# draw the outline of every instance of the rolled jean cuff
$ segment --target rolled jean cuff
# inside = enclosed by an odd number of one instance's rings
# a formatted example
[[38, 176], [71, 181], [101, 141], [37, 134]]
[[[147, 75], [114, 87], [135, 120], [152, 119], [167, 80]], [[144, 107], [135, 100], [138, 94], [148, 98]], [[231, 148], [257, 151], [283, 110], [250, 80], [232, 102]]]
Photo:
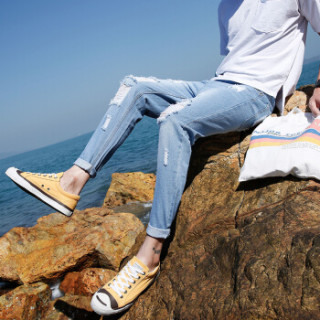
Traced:
[[96, 172], [92, 165], [86, 161], [80, 158], [79, 158], [74, 162], [74, 166], [75, 165], [79, 167], [89, 173], [90, 177], [92, 178], [96, 176]]
[[160, 238], [165, 239], [170, 236], [170, 229], [159, 229], [151, 226], [150, 223], [149, 223], [147, 227], [146, 232], [149, 236], [156, 238]]

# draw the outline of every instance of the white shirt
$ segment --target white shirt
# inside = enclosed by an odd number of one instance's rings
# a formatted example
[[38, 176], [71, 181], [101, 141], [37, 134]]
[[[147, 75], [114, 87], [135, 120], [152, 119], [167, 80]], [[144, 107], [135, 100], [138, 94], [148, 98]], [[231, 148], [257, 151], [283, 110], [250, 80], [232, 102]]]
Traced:
[[222, 0], [219, 7], [219, 21], [221, 37], [221, 54], [227, 55], [216, 71], [216, 78], [233, 81], [249, 85], [277, 98], [277, 105], [282, 113], [285, 97], [293, 92], [300, 76], [302, 69], [308, 21], [316, 32], [320, 33], [320, 0]]

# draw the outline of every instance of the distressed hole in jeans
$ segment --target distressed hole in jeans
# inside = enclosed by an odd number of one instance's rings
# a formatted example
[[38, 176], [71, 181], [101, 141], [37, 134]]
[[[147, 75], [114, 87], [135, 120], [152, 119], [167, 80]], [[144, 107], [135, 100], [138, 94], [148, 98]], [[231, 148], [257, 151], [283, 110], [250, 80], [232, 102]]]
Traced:
[[112, 116], [111, 115], [107, 115], [106, 119], [102, 127], [101, 128], [102, 130], [106, 130], [112, 118]]
[[165, 149], [164, 150], [164, 160], [163, 163], [165, 167], [166, 165], [167, 167], [168, 163], [169, 152], [167, 148]]
[[142, 82], [158, 82], [159, 80], [153, 77], [136, 77], [132, 75], [129, 75], [124, 78], [121, 82], [120, 86], [114, 98], [110, 101], [110, 105], [115, 105], [119, 106], [128, 94], [133, 85]]
[[187, 100], [182, 100], [182, 101], [175, 104], [170, 105], [162, 112], [157, 120], [158, 123], [160, 123], [167, 118], [170, 114], [178, 112], [191, 104], [191, 99], [185, 99]]

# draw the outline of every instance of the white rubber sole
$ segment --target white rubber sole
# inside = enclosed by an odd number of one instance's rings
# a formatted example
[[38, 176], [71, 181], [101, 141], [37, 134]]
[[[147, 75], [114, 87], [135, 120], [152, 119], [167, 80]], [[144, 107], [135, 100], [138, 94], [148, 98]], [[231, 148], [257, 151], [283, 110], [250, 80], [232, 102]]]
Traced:
[[61, 213], [69, 217], [70, 216], [72, 215], [73, 211], [65, 207], [55, 200], [42, 192], [35, 187], [29, 182], [25, 179], [19, 175], [18, 170], [17, 168], [11, 167], [6, 170], [5, 174], [15, 183], [22, 189], [51, 207]]
[[104, 306], [99, 301], [96, 296], [97, 293], [95, 293], [92, 298], [90, 304], [93, 310], [98, 314], [103, 316], [114, 315], [122, 312], [130, 308], [133, 304], [133, 302], [121, 308], [115, 310]]

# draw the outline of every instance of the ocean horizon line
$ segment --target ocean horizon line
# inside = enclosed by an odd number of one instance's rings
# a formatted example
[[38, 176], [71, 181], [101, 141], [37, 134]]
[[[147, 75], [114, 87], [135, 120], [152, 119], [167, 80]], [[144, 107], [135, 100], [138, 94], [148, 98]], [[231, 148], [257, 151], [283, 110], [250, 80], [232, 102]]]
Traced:
[[91, 134], [95, 131], [90, 131], [85, 133], [79, 134], [70, 138], [66, 138], [66, 139], [51, 143], [47, 145], [41, 146], [31, 149], [22, 151], [12, 152], [5, 152], [1, 153], [0, 151], [0, 161], [5, 160], [6, 160], [12, 157], [19, 156], [42, 149], [52, 147], [61, 143], [62, 143], [75, 139], [82, 137], [89, 134]]

